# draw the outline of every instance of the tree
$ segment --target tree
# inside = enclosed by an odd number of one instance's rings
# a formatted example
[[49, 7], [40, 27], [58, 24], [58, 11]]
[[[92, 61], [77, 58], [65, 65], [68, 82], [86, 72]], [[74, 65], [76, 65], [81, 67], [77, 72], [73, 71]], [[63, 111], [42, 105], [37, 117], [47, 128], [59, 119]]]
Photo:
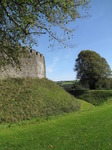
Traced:
[[0, 0], [0, 65], [4, 65], [8, 63], [18, 63], [18, 56], [19, 58], [22, 52], [23, 54], [23, 48], [20, 49], [21, 46], [27, 46], [32, 47], [32, 44], [36, 44], [38, 42], [34, 40], [36, 35], [39, 36], [44, 34], [48, 34], [49, 36], [49, 40], [55, 39], [56, 40], [60, 43], [64, 44], [66, 47], [67, 43], [63, 41], [65, 38], [59, 38], [62, 37], [58, 33], [55, 32], [54, 28], [58, 28], [62, 29], [61, 32], [63, 31], [63, 35], [70, 40], [70, 36], [73, 30], [68, 28], [68, 23], [72, 21], [76, 20], [76, 18], [80, 18], [81, 16], [78, 11], [81, 8], [79, 7], [86, 8], [90, 0], [10, 0], [12, 1], [6, 0]]
[[84, 50], [80, 52], [77, 59], [76, 58], [75, 68], [74, 66], [74, 71], [78, 72], [77, 73], [77, 78], [81, 80], [79, 81], [83, 84], [88, 84], [90, 89], [96, 89], [98, 85], [99, 86], [101, 86], [97, 84], [99, 83], [105, 79], [107, 79], [111, 77], [111, 71], [110, 67], [105, 59], [105, 58], [102, 57], [97, 53], [93, 51], [88, 50]]

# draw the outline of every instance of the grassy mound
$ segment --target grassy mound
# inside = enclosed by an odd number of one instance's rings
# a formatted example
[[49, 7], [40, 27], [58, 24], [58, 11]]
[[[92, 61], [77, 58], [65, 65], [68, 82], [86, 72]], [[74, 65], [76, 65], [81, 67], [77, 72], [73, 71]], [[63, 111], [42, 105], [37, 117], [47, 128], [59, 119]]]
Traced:
[[108, 101], [108, 100], [112, 100], [112, 90], [74, 90], [76, 91], [71, 91], [71, 92], [74, 96], [78, 98], [86, 101], [92, 104], [97, 106], [102, 104]]
[[30, 121], [26, 124], [19, 126], [18, 125], [10, 127], [0, 126], [0, 150], [8, 149], [9, 150], [35, 150], [33, 149], [46, 150], [52, 149], [59, 150], [111, 150], [112, 148], [112, 104], [110, 105], [106, 105], [101, 107], [97, 107], [91, 111], [84, 111], [82, 112], [72, 113], [62, 116], [51, 119], [50, 120], [38, 123], [38, 122], [33, 123]]
[[11, 79], [0, 81], [0, 123], [3, 122], [16, 122], [18, 121], [30, 119], [44, 116], [48, 116], [55, 115], [78, 110], [80, 108], [80, 104], [79, 103], [74, 97], [67, 93], [53, 82], [46, 79], [32, 79], [29, 78], [25, 79]]

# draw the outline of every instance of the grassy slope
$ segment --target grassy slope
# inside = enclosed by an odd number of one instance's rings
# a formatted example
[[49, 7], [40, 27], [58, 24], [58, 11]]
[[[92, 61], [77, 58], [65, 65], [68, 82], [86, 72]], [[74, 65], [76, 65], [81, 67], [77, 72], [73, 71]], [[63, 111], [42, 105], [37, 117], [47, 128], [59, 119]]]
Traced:
[[[75, 150], [73, 149], [80, 150], [105, 150], [109, 149], [108, 150], [112, 149], [112, 118], [112, 104], [108, 105], [106, 103], [106, 105], [93, 109], [90, 111], [80, 111], [77, 113], [73, 113], [43, 122], [39, 123], [38, 122], [33, 124], [29, 122], [29, 124], [26, 124], [21, 126], [11, 127], [11, 128], [0, 126], [0, 149], [3, 150], [7, 149], [12, 150], [32, 150], [36, 149], [41, 150], [53, 149], [58, 150]], [[84, 105], [86, 105], [88, 109], [90, 105], [84, 102]]]
[[102, 104], [108, 101], [108, 100], [112, 100], [112, 90], [73, 90], [75, 91], [71, 91], [71, 95], [72, 94], [76, 97], [80, 99], [84, 100], [92, 104], [97, 106]]
[[80, 100], [81, 105], [80, 112], [85, 111], [92, 110], [96, 107], [90, 103], [86, 102], [87, 101]]
[[45, 116], [49, 117], [48, 116], [52, 115], [61, 114], [66, 112], [70, 112], [78, 110], [80, 108], [80, 104], [79, 103], [74, 97], [67, 93], [61, 88], [51, 81], [50, 81], [46, 79], [39, 80], [41, 79], [31, 79], [27, 78], [29, 79], [12, 79], [0, 81], [0, 123], [3, 122], [16, 122], [22, 120], [30, 119]]

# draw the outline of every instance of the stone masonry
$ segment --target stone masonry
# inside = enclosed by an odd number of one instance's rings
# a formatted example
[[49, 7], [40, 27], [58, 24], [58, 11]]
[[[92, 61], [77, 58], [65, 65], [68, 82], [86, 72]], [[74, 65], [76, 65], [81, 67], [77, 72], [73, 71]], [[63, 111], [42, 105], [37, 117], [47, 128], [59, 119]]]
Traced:
[[24, 78], [28, 77], [35, 78], [45, 78], [46, 76], [45, 60], [43, 55], [38, 52], [37, 52], [34, 50], [30, 50], [29, 55], [29, 57], [20, 58], [20, 60], [21, 64], [20, 69], [16, 67], [12, 67], [11, 65], [5, 66], [5, 68], [1, 67], [0, 72], [0, 79], [5, 79], [9, 77], [10, 78]]

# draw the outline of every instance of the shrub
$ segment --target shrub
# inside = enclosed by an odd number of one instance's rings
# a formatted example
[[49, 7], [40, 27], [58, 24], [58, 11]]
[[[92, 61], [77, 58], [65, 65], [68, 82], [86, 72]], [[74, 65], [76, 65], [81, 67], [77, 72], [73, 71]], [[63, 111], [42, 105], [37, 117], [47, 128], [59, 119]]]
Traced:
[[109, 101], [107, 100], [112, 99], [112, 90], [71, 90], [70, 93], [76, 97], [80, 99], [84, 100], [97, 106], [103, 104], [103, 103]]

